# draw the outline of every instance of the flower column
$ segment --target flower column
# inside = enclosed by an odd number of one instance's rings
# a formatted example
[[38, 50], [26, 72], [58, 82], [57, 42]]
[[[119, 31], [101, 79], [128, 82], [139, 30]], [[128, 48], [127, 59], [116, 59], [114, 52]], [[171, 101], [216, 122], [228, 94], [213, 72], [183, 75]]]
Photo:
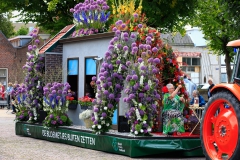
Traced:
[[25, 75], [26, 73], [25, 81], [27, 89], [27, 96], [26, 101], [27, 99], [27, 105], [33, 112], [34, 116], [33, 121], [37, 121], [37, 114], [38, 110], [42, 109], [42, 105], [43, 89], [42, 85], [43, 81], [43, 75], [44, 62], [44, 58], [39, 55], [39, 49], [37, 48], [37, 44], [39, 44], [39, 40], [37, 38], [37, 33], [36, 35], [37, 30], [35, 28], [33, 31], [32, 37], [33, 36], [34, 43], [33, 45], [29, 45], [28, 48], [29, 52], [27, 54], [27, 61], [25, 65], [24, 64], [23, 69], [25, 69]]

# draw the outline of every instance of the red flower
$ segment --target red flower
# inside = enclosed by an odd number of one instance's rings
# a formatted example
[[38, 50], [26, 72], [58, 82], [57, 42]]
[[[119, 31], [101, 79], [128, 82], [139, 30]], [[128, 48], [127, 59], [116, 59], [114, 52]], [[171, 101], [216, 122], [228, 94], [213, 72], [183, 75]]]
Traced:
[[168, 91], [167, 87], [165, 85], [162, 89], [163, 94], [164, 93], [167, 93]]

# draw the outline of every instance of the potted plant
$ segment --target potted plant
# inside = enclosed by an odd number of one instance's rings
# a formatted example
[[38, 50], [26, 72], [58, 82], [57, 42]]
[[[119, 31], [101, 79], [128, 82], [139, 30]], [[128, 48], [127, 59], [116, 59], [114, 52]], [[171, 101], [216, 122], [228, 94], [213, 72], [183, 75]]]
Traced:
[[92, 104], [93, 98], [87, 97], [89, 96], [86, 96], [82, 97], [78, 99], [78, 103], [81, 105], [81, 109], [86, 109], [91, 108], [89, 107], [93, 105]]
[[88, 109], [79, 114], [79, 119], [84, 120], [84, 121], [86, 128], [91, 128], [92, 124], [91, 118], [93, 111]]
[[78, 101], [73, 99], [75, 98], [73, 97], [67, 97], [69, 96], [66, 97], [68, 105], [68, 109], [72, 110], [76, 110], [77, 109]]

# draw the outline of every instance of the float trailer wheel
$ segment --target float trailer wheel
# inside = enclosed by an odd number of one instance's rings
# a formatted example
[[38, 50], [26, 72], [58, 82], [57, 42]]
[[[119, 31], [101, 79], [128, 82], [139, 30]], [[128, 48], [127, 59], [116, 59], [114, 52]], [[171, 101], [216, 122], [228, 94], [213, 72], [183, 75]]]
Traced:
[[240, 129], [239, 131], [240, 113], [240, 107], [238, 99], [234, 95], [227, 91], [218, 92], [211, 97], [204, 111], [203, 116], [201, 123], [201, 130], [200, 134], [203, 151], [207, 159], [216, 160], [223, 160], [227, 159], [234, 160], [240, 160], [240, 147], [239, 138]]

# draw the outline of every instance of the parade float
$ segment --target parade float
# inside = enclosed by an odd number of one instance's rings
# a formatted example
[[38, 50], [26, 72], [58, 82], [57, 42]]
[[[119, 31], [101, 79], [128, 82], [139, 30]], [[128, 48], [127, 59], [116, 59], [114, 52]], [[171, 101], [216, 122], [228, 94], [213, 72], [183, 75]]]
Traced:
[[[146, 25], [147, 17], [141, 13], [141, 0], [137, 9], [134, 1], [124, 1], [113, 6], [113, 25], [111, 25], [109, 32], [105, 33], [104, 25], [109, 17], [108, 6], [105, 0], [89, 1], [87, 0], [83, 3], [78, 3], [71, 11], [78, 26], [72, 37], [60, 40], [63, 43], [68, 43], [62, 47], [67, 53], [67, 47], [72, 48], [72, 52], [76, 50], [70, 45], [70, 41], [74, 41], [73, 45], [83, 47], [78, 50], [84, 50], [86, 53], [96, 57], [104, 57], [99, 68], [97, 68], [96, 75], [91, 77], [95, 88], [95, 97], [90, 110], [68, 111], [68, 107], [71, 102], [71, 98], [72, 94], [67, 92], [71, 87], [65, 78], [64, 83], [54, 82], [46, 84], [41, 80], [42, 66], [42, 57], [39, 56], [36, 45], [29, 47], [28, 61], [24, 67], [29, 73], [26, 76], [25, 82], [27, 86], [22, 86], [13, 94], [19, 102], [17, 105], [19, 108], [16, 120], [16, 135], [20, 135], [97, 150], [134, 157], [153, 155], [165, 155], [172, 152], [176, 155], [183, 156], [203, 156], [199, 135], [190, 133], [188, 124], [191, 111], [188, 107], [188, 102], [185, 103], [185, 108], [184, 113], [186, 122], [185, 127], [186, 132], [181, 135], [173, 135], [171, 136], [163, 135], [161, 131], [162, 126], [161, 115], [163, 105], [162, 100], [165, 91], [164, 86], [170, 82], [176, 86], [180, 84], [183, 85], [179, 93], [183, 98], [188, 99], [188, 95], [184, 86], [183, 78], [183, 74], [176, 59], [176, 56], [169, 45], [163, 43], [157, 30]], [[119, 120], [119, 113], [123, 111], [122, 105], [124, 108], [124, 115], [127, 120], [127, 126], [129, 130], [123, 132], [117, 129], [112, 128], [114, 116]], [[46, 117], [43, 122], [39, 121], [39, 114], [42, 110], [46, 112]], [[78, 89], [78, 96], [85, 94], [84, 87], [80, 83]], [[105, 45], [108, 40], [104, 55], [101, 55], [101, 50], [99, 45]], [[80, 60], [77, 70], [81, 70], [80, 61], [84, 61], [84, 57], [76, 54]], [[76, 114], [80, 116], [78, 121], [82, 121], [80, 125], [76, 125]], [[91, 122], [84, 125], [83, 120], [91, 118]], [[25, 116], [24, 120], [19, 118], [22, 112]], [[66, 53], [63, 57], [63, 61], [67, 60]], [[79, 103], [83, 106], [83, 98]], [[91, 49], [91, 54], [86, 51]], [[69, 72], [62, 75], [66, 76]], [[81, 82], [80, 77], [78, 82]]]

